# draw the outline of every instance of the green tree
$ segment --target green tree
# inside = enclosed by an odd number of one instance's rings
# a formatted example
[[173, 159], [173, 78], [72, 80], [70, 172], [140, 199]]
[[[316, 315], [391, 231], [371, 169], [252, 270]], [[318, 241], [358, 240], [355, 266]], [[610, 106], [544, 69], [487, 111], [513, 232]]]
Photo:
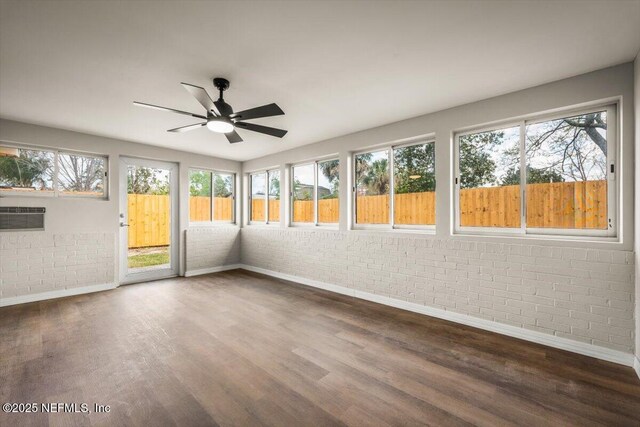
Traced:
[[214, 174], [214, 197], [222, 197], [224, 198], [232, 196], [232, 175], [224, 175]]
[[274, 175], [270, 175], [269, 188], [269, 198], [273, 200], [280, 200], [280, 181], [279, 174], [272, 174]]
[[337, 198], [339, 195], [339, 160], [332, 160], [320, 163], [319, 164], [320, 170], [329, 182], [330, 186], [330, 194], [323, 196], [322, 195], [322, 199], [328, 199]]
[[361, 182], [367, 189], [367, 193], [371, 195], [389, 194], [389, 181], [388, 162], [386, 158], [375, 161], [368, 166], [366, 173], [361, 178]]
[[51, 153], [32, 150], [24, 150], [20, 149], [17, 156], [4, 156], [0, 157], [0, 185], [4, 186], [45, 188], [51, 185], [51, 175], [53, 167], [53, 156]]
[[394, 161], [395, 173], [394, 178], [395, 194], [435, 191], [435, 146], [432, 142], [427, 144], [405, 147], [394, 150]]
[[168, 177], [164, 176], [162, 170], [144, 167], [130, 167], [128, 170], [128, 194], [140, 194], [163, 195], [169, 194], [169, 181]]
[[486, 132], [461, 136], [459, 139], [460, 145], [460, 157], [459, 161], [461, 188], [474, 188], [483, 186], [489, 184], [495, 184], [496, 180], [495, 173], [496, 169], [496, 165], [490, 155], [488, 148], [492, 148], [501, 144], [504, 136], [504, 132]]
[[192, 170], [189, 177], [190, 179], [190, 187], [189, 185], [190, 196], [198, 196], [211, 197], [211, 172], [199, 170]]

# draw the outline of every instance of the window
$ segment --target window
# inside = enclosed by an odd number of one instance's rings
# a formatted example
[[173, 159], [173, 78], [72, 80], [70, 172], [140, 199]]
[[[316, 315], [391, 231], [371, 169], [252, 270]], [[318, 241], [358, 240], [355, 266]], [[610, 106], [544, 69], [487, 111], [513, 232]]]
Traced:
[[326, 161], [318, 162], [317, 167], [318, 220], [318, 223], [334, 224], [339, 222], [339, 160], [335, 159]]
[[322, 224], [335, 224], [339, 222], [339, 160], [334, 159], [294, 166], [292, 170], [293, 181], [292, 186], [292, 222], [297, 223], [305, 223], [317, 225]]
[[315, 223], [315, 212], [314, 208], [315, 192], [314, 174], [315, 168], [315, 164], [306, 164], [308, 165], [294, 166], [292, 174], [293, 176], [293, 208], [292, 221], [295, 223]]
[[213, 203], [214, 221], [233, 222], [234, 220], [234, 182], [235, 174], [221, 173], [215, 172], [213, 176]]
[[383, 150], [361, 153], [355, 155], [355, 225], [372, 225], [396, 228], [432, 228], [435, 224], [435, 147], [434, 140], [391, 147]]
[[0, 192], [16, 195], [36, 195], [84, 197], [94, 197], [105, 198], [107, 193], [107, 157], [53, 150], [15, 147], [7, 145], [0, 145]]
[[269, 196], [268, 217], [268, 222], [280, 222], [280, 170], [273, 170], [267, 172], [268, 176], [268, 192]]
[[394, 190], [394, 224], [401, 225], [435, 225], [435, 193], [436, 189], [435, 174], [435, 144], [431, 142], [422, 144], [393, 148]]
[[457, 135], [458, 166], [456, 228], [466, 230], [495, 230], [516, 233], [615, 236], [616, 228], [615, 145], [615, 105], [573, 113], [522, 121], [517, 125], [487, 131], [471, 132]]
[[250, 210], [249, 214], [250, 222], [278, 223], [280, 220], [280, 171], [276, 169], [262, 172], [257, 172], [249, 175], [251, 192], [249, 208]]
[[389, 224], [389, 202], [390, 184], [389, 161], [389, 150], [379, 151], [359, 154], [355, 156], [356, 190], [355, 204], [356, 214], [356, 224]]
[[234, 222], [234, 174], [195, 169], [190, 169], [189, 174], [189, 216], [190, 222], [213, 222]]
[[460, 224], [464, 227], [488, 227], [521, 228], [521, 203], [519, 165], [520, 128], [518, 126], [462, 135], [459, 138], [460, 159], [459, 163], [460, 177], [459, 204], [460, 208]]
[[195, 170], [191, 169], [189, 175], [189, 189], [190, 193], [189, 202], [189, 214], [190, 222], [211, 222], [212, 216], [212, 187], [211, 185], [213, 172], [202, 170]]

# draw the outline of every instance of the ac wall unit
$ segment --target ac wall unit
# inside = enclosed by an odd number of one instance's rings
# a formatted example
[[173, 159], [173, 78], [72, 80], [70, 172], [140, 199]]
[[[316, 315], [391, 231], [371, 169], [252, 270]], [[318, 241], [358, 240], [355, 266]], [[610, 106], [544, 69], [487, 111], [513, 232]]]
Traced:
[[44, 218], [46, 209], [43, 207], [0, 207], [0, 231], [31, 231], [44, 230]]

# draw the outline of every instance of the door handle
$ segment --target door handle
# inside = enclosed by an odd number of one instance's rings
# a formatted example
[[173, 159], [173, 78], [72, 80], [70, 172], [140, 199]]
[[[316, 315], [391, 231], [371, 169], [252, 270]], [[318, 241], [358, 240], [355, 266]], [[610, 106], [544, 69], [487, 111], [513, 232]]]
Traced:
[[125, 224], [124, 222], [120, 222], [120, 227], [128, 227], [129, 225], [130, 224]]

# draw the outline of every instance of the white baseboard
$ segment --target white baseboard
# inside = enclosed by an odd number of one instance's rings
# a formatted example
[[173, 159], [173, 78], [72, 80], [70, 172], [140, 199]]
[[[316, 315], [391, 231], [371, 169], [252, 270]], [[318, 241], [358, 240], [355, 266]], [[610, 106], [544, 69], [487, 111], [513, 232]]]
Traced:
[[118, 285], [115, 283], [108, 283], [106, 284], [96, 285], [73, 288], [67, 289], [63, 289], [40, 293], [7, 298], [0, 298], [0, 307], [26, 303], [64, 297], [115, 289]]
[[219, 266], [207, 268], [188, 271], [185, 272], [185, 277], [189, 277], [206, 274], [219, 272], [236, 269], [242, 268], [242, 264], [231, 264], [229, 265]]
[[638, 377], [640, 378], [640, 360], [638, 357], [634, 357], [633, 367]]
[[530, 330], [483, 319], [467, 315], [395, 299], [366, 292], [274, 271], [248, 265], [241, 264], [239, 268], [298, 283], [390, 306], [466, 325], [493, 332], [576, 353], [627, 366], [634, 366], [637, 373], [639, 370], [638, 361], [633, 354], [568, 339]]

